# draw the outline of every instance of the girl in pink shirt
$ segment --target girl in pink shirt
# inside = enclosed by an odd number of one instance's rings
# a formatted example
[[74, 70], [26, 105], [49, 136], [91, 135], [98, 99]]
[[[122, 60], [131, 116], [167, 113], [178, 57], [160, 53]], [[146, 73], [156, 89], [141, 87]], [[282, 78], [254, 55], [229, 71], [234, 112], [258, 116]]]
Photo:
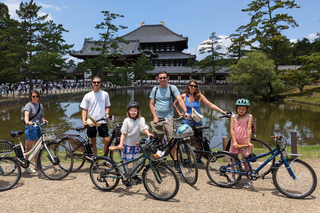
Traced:
[[[237, 114], [232, 115], [231, 119], [230, 128], [231, 135], [232, 141], [230, 149], [230, 152], [238, 156], [238, 154], [242, 154], [243, 161], [244, 159], [245, 161], [245, 157], [242, 149], [238, 148], [238, 145], [249, 145], [245, 149], [246, 154], [249, 155], [250, 153], [250, 148], [253, 148], [253, 144], [251, 143], [252, 127], [251, 129], [253, 119], [252, 115], [247, 113], [250, 106], [250, 104], [249, 100], [245, 99], [239, 99], [235, 102]], [[246, 184], [245, 182], [244, 188], [251, 188], [252, 186], [252, 181], [248, 178]], [[245, 171], [247, 172], [249, 171], [249, 167], [247, 163], [245, 163]]]

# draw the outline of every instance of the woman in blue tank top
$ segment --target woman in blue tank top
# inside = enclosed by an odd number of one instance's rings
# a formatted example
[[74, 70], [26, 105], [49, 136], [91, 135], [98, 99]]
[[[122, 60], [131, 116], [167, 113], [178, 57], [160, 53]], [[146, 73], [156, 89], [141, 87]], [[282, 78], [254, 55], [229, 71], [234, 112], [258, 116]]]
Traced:
[[[191, 115], [192, 118], [192, 107], [196, 110], [199, 114], [201, 114], [200, 109], [201, 103], [202, 103], [211, 109], [224, 114], [227, 112], [225, 111], [224, 111], [214, 104], [209, 101], [200, 91], [199, 86], [197, 81], [193, 79], [191, 79], [187, 85], [187, 87], [184, 92], [181, 96], [184, 101], [187, 108], [187, 112]], [[197, 149], [201, 149], [200, 140], [196, 140], [202, 138], [202, 131], [198, 132], [194, 130], [195, 143], [191, 143], [191, 145], [195, 147]], [[194, 128], [194, 126], [201, 126], [202, 124], [202, 120], [198, 123], [193, 120], [184, 120], [183, 123], [187, 123], [188, 124]], [[179, 115], [179, 116], [183, 115], [178, 106], [179, 105], [178, 101], [175, 101], [174, 104], [175, 109]]]

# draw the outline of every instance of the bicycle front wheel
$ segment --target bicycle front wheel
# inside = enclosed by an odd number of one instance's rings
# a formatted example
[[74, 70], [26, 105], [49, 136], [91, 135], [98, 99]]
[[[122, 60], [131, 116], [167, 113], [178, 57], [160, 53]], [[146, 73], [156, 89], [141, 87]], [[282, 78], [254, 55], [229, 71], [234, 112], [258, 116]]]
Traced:
[[182, 142], [184, 143], [180, 143], [177, 149], [177, 157], [180, 167], [182, 175], [185, 180], [189, 185], [193, 185], [197, 182], [198, 174], [198, 168], [194, 152], [193, 151], [189, 144], [186, 142]]
[[240, 161], [236, 156], [228, 152], [222, 151], [218, 151], [213, 153], [211, 157], [208, 160], [206, 166], [206, 171], [208, 176], [210, 180], [218, 186], [221, 187], [231, 187], [235, 185], [241, 180], [242, 174], [236, 173], [242, 171], [242, 168], [240, 164], [239, 164], [235, 166], [229, 166], [236, 163], [239, 163]]
[[60, 180], [68, 176], [72, 169], [73, 163], [73, 156], [71, 152], [67, 147], [62, 144], [56, 143], [49, 143], [46, 148], [44, 147], [40, 152], [38, 161], [40, 166], [41, 172], [48, 178], [54, 180]]
[[288, 161], [291, 170], [295, 177], [294, 179], [289, 173], [289, 169], [285, 166], [284, 162], [274, 170], [273, 174], [273, 182], [276, 187], [278, 191], [290, 198], [303, 198], [308, 196], [313, 193], [317, 185], [317, 178], [315, 173], [311, 166], [305, 162], [298, 159], [292, 159]]
[[18, 182], [21, 176], [21, 170], [20, 166], [17, 162], [10, 158], [1, 158], [0, 161], [0, 191], [4, 191], [9, 189], [15, 186]]
[[83, 146], [79, 146], [74, 149], [71, 144], [69, 140], [68, 139], [64, 139], [64, 140], [59, 143], [61, 143], [67, 147], [72, 153], [73, 157], [73, 164], [72, 171], [70, 172], [75, 172], [80, 170], [83, 166], [85, 162], [85, 156], [83, 152], [84, 150]]
[[165, 164], [159, 163], [154, 163], [153, 168], [153, 169], [149, 166], [145, 169], [142, 176], [143, 180], [143, 183], [146, 190], [151, 196], [158, 200], [166, 201], [174, 197], [177, 193], [179, 189], [179, 182], [178, 178], [176, 174], [173, 170], [172, 168]]
[[118, 168], [116, 168], [110, 171], [107, 170], [109, 170], [115, 166], [115, 163], [110, 159], [106, 157], [102, 156], [101, 157], [97, 157], [92, 163], [90, 167], [90, 177], [94, 185], [99, 189], [103, 191], [109, 191], [115, 188], [118, 184], [120, 179], [119, 175], [119, 171], [120, 172]]

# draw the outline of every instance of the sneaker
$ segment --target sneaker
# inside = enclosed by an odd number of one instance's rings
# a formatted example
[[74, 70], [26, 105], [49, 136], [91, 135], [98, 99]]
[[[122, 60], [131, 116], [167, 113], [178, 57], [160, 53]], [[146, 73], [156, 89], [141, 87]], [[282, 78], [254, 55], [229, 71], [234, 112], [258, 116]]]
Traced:
[[25, 168], [25, 172], [31, 174], [32, 174], [37, 172], [33, 169], [29, 167], [26, 169]]
[[235, 181], [235, 177], [230, 177], [232, 178], [228, 178], [228, 183], [231, 183]]
[[141, 182], [142, 184], [142, 181], [137, 175], [131, 178], [135, 181], [136, 185], [140, 184]]
[[204, 162], [200, 159], [197, 157], [196, 156], [196, 160], [198, 164], [200, 164], [204, 165]]
[[[45, 169], [46, 171], [47, 167], [41, 165], [41, 167], [44, 171]], [[40, 166], [37, 166], [37, 170], [40, 170]]]
[[247, 189], [251, 188], [252, 186], [252, 181], [249, 181], [249, 180], [244, 184], [244, 188]]
[[178, 161], [174, 161], [174, 167], [177, 173], [181, 173], [180, 165], [179, 165]]

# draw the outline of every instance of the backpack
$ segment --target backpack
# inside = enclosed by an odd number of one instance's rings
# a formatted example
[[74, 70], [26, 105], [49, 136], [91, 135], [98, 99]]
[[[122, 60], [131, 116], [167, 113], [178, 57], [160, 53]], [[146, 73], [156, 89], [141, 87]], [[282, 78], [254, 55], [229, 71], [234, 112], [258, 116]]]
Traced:
[[[175, 101], [175, 98], [173, 94], [172, 89], [170, 84], [168, 84], [170, 92], [173, 102]], [[156, 102], [156, 96], [158, 89], [159, 86], [156, 86], [155, 90], [154, 99], [154, 105]]]

